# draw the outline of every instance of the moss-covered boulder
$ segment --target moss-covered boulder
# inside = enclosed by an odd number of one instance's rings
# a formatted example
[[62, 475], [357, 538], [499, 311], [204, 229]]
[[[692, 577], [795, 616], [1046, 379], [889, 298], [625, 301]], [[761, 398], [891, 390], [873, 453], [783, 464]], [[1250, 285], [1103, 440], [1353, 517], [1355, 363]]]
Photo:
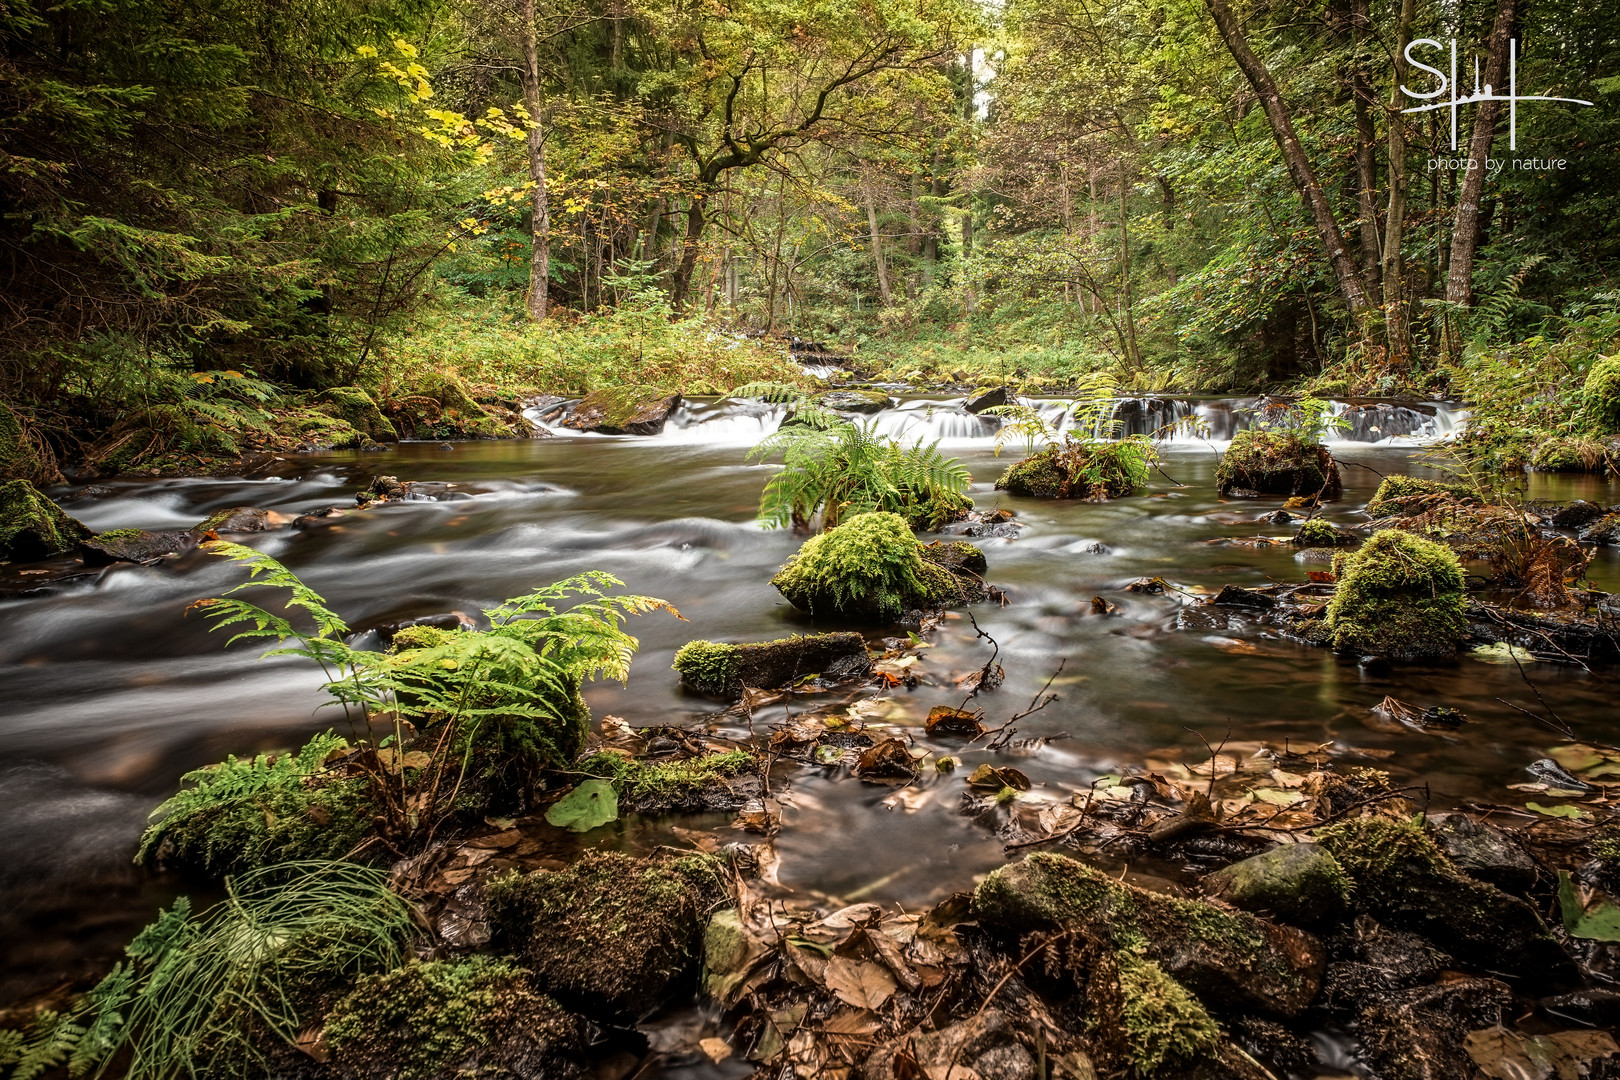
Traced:
[[384, 409], [402, 436], [419, 440], [442, 439], [498, 439], [515, 437], [515, 433], [510, 426], [489, 413], [472, 396], [465, 382], [450, 372], [430, 372], [418, 378], [408, 394], [388, 399]]
[[344, 740], [329, 733], [315, 737], [296, 754], [262, 754], [242, 760], [231, 755], [225, 762], [188, 773], [182, 779], [182, 789], [156, 810], [137, 851], [136, 862], [215, 876], [245, 872], [273, 863], [320, 859], [339, 859], [349, 855], [370, 829], [374, 813], [365, 778], [326, 768], [327, 759], [348, 749]]
[[1355, 543], [1355, 537], [1347, 532], [1341, 530], [1324, 518], [1314, 517], [1304, 521], [1294, 535], [1292, 541], [1295, 546], [1306, 548], [1343, 546]]
[[865, 675], [872, 668], [864, 636], [854, 632], [798, 635], [761, 643], [727, 644], [701, 640], [689, 642], [676, 653], [673, 665], [684, 685], [698, 693], [735, 700], [741, 697], [745, 687], [763, 689], [789, 686], [809, 675], [826, 675], [839, 678]]
[[690, 813], [715, 813], [739, 810], [762, 793], [761, 775], [764, 764], [753, 754], [743, 749], [716, 753], [649, 760], [631, 758], [611, 750], [588, 756], [575, 764], [574, 769], [581, 774], [609, 780], [618, 799], [620, 813], [655, 814]]
[[255, 507], [238, 506], [226, 508], [215, 512], [191, 530], [194, 535], [202, 537], [210, 533], [239, 534], [272, 531], [290, 523], [290, 518], [277, 512]]
[[283, 422], [290, 436], [296, 439], [301, 452], [325, 450], [360, 449], [381, 445], [364, 431], [355, 427], [345, 420], [309, 409], [301, 415], [291, 415]]
[[1479, 501], [1474, 492], [1465, 485], [1396, 474], [1386, 477], [1381, 483], [1365, 509], [1369, 516], [1375, 518], [1415, 516], [1451, 502], [1477, 505]]
[[894, 405], [894, 399], [885, 391], [845, 389], [827, 391], [816, 395], [812, 400], [823, 408], [835, 411], [870, 415], [878, 413]]
[[485, 889], [495, 943], [513, 951], [533, 973], [537, 986], [572, 1007], [638, 1018], [666, 1002], [676, 991], [693, 984], [704, 927], [711, 908], [727, 891], [724, 863], [708, 855], [661, 853], [643, 860], [617, 852], [589, 851], [567, 869], [522, 876], [515, 872], [493, 879]]
[[22, 480], [41, 485], [60, 484], [62, 477], [49, 450], [32, 436], [23, 418], [0, 400], [0, 481]]
[[324, 1033], [330, 1054], [329, 1073], [343, 1080], [457, 1080], [468, 1077], [507, 1077], [528, 1080], [567, 1080], [580, 1074], [587, 1035], [585, 1022], [530, 987], [528, 973], [507, 959], [473, 955], [462, 959], [411, 963], [385, 974], [364, 976], [325, 1018]]
[[317, 408], [322, 412], [345, 423], [353, 430], [378, 443], [398, 441], [398, 432], [392, 423], [382, 412], [372, 397], [360, 387], [347, 386], [328, 389], [316, 398]]
[[661, 433], [670, 414], [683, 401], [680, 394], [649, 387], [638, 386], [594, 391], [579, 402], [564, 422], [564, 426], [577, 430], [613, 435], [634, 435], [649, 436]]
[[966, 411], [973, 414], [978, 414], [992, 408], [1004, 407], [1016, 401], [1014, 394], [1005, 386], [978, 388], [966, 397], [963, 406]]
[[1354, 884], [1354, 907], [1392, 927], [1421, 934], [1461, 961], [1488, 970], [1535, 977], [1542, 989], [1572, 977], [1575, 967], [1530, 904], [1458, 871], [1418, 821], [1358, 817], [1317, 830], [1314, 838], [1333, 855]]
[[1038, 854], [989, 874], [974, 893], [972, 909], [980, 924], [1003, 936], [1016, 937], [1059, 928], [1100, 939], [1127, 963], [1150, 962], [1208, 1003], [1287, 1018], [1299, 1014], [1317, 994], [1325, 957], [1320, 943], [1308, 933], [1204, 902], [1170, 897], [1128, 885], [1072, 859], [1052, 854]]
[[1364, 546], [1335, 562], [1339, 583], [1326, 611], [1326, 627], [1331, 634], [1333, 647], [1340, 652], [1381, 656], [1396, 660], [1436, 659], [1455, 655], [1466, 631], [1464, 573], [1456, 554], [1443, 545], [1393, 528], [1377, 532]]
[[1337, 498], [1343, 489], [1338, 466], [1324, 444], [1304, 442], [1295, 435], [1261, 430], [1245, 430], [1235, 435], [1216, 468], [1215, 479], [1219, 494], [1240, 497], [1272, 495]]
[[1350, 903], [1351, 881], [1330, 852], [1319, 844], [1297, 843], [1282, 845], [1219, 870], [1205, 879], [1204, 886], [1207, 893], [1244, 910], [1270, 915], [1290, 924], [1311, 928], [1330, 926], [1343, 917]]
[[1604, 432], [1620, 431], [1620, 355], [1599, 358], [1590, 368], [1582, 392], [1582, 403], [1588, 417]]
[[[937, 609], [983, 597], [983, 580], [956, 574], [929, 558], [930, 549], [918, 542], [904, 518], [894, 513], [859, 514], [833, 529], [807, 540], [770, 582], [796, 607], [813, 615], [836, 616], [873, 623], [895, 622], [907, 611]], [[944, 557], [942, 548], [933, 558]]]
[[32, 561], [73, 549], [79, 542], [91, 537], [91, 531], [43, 495], [25, 478], [0, 483], [0, 560], [17, 561]]
[[200, 534], [188, 530], [168, 531], [152, 531], [130, 528], [103, 531], [79, 543], [79, 549], [86, 566], [105, 566], [120, 562], [143, 563], [191, 550], [198, 542]]
[[1153, 454], [1151, 446], [1139, 440], [1124, 440], [1117, 442], [1091, 443], [1074, 442], [1051, 446], [1009, 466], [997, 480], [995, 487], [1015, 495], [1044, 498], [1073, 498], [1106, 499], [1130, 495], [1147, 482]]

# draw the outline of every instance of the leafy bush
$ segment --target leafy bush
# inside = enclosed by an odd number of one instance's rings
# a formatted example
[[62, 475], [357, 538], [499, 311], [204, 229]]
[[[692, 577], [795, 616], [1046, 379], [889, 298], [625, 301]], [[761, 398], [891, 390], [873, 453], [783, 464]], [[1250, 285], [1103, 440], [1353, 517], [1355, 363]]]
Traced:
[[813, 403], [794, 388], [757, 384], [737, 388], [732, 395], [793, 402], [794, 417], [748, 453], [749, 460], [782, 456], [783, 468], [768, 482], [761, 497], [760, 518], [767, 526], [807, 528], [816, 520], [827, 530], [854, 516], [874, 512], [898, 513], [914, 529], [932, 530], [964, 516], [973, 505], [965, 493], [972, 478], [962, 463], [939, 452], [937, 442], [908, 444], [879, 435], [873, 426], [853, 423]]

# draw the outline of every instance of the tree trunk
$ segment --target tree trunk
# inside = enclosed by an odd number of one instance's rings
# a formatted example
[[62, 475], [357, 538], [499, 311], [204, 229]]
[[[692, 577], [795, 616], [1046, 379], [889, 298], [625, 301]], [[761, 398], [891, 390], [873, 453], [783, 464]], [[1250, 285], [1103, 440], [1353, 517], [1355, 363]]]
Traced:
[[1119, 162], [1120, 182], [1119, 200], [1121, 279], [1121, 322], [1125, 331], [1127, 362], [1133, 369], [1140, 366], [1135, 327], [1130, 266], [1130, 253], [1127, 208], [1129, 185], [1125, 159], [1122, 154]]
[[1270, 72], [1251, 48], [1238, 21], [1225, 0], [1205, 0], [1224, 42], [1261, 102], [1289, 173], [1313, 222], [1357, 329], [1364, 334], [1368, 295], [1358, 264], [1349, 252], [1337, 220], [1296, 133], [1287, 107]]
[[1400, 85], [1406, 76], [1405, 57], [1415, 10], [1415, 0], [1402, 0], [1395, 52], [1396, 61], [1392, 82], [1387, 136], [1389, 193], [1383, 241], [1382, 270], [1387, 336], [1392, 360], [1403, 363], [1410, 353], [1410, 337], [1407, 323], [1405, 269], [1402, 247], [1406, 213], [1407, 191], [1406, 161], [1407, 153], [1405, 122], [1400, 111]]
[[891, 306], [891, 291], [885, 257], [873, 198], [869, 186], [864, 192], [867, 218], [881, 300], [884, 307]]
[[1371, 29], [1368, 0], [1352, 0], [1351, 26], [1354, 51], [1351, 85], [1357, 134], [1357, 184], [1361, 255], [1363, 276], [1372, 304], [1382, 305], [1380, 286], [1381, 244], [1378, 227], [1376, 157], [1376, 133], [1371, 111], [1373, 92], [1365, 67], [1363, 49]]
[[690, 289], [690, 284], [699, 252], [702, 234], [706, 223], [705, 214], [706, 195], [698, 194], [693, 196], [687, 210], [687, 224], [680, 261], [677, 267], [672, 285], [672, 307], [678, 312], [683, 311]]
[[529, 114], [527, 145], [530, 181], [533, 186], [531, 223], [532, 251], [530, 283], [526, 303], [529, 318], [544, 322], [548, 314], [550, 243], [549, 205], [546, 189], [546, 165], [544, 153], [544, 135], [541, 124], [540, 75], [534, 0], [522, 0], [524, 64], [521, 81], [525, 109]]
[[[1469, 169], [1464, 173], [1456, 205], [1447, 278], [1446, 299], [1457, 304], [1472, 305], [1472, 274], [1479, 238], [1480, 212], [1486, 169], [1499, 111], [1498, 102], [1493, 97], [1477, 104], [1469, 150]], [[1515, 14], [1515, 0], [1499, 0], [1496, 18], [1489, 41], [1489, 53], [1483, 82], [1495, 91], [1501, 87], [1507, 74], [1509, 46]]]

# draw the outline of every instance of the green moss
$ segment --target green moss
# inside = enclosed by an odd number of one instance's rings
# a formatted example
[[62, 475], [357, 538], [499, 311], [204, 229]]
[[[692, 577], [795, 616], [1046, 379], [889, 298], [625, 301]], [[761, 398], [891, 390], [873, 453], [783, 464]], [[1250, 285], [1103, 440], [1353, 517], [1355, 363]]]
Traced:
[[1219, 1028], [1196, 998], [1154, 962], [1130, 952], [1118, 954], [1118, 971], [1124, 1032], [1130, 1047], [1133, 1067], [1139, 1076], [1151, 1077], [1167, 1066], [1195, 1065], [1214, 1050], [1220, 1038]]
[[832, 615], [877, 622], [893, 622], [910, 609], [927, 609], [962, 602], [964, 591], [950, 572], [925, 560], [922, 546], [901, 516], [889, 513], [869, 513], [855, 516], [837, 527], [807, 540], [773, 578], [771, 583], [798, 609], [817, 615]]
[[43, 558], [72, 549], [81, 541], [90, 537], [91, 531], [43, 495], [25, 478], [0, 483], [0, 560], [30, 561]]
[[374, 400], [366, 391], [358, 387], [347, 386], [328, 389], [317, 398], [318, 407], [330, 416], [345, 423], [348, 427], [377, 442], [396, 442], [399, 434], [393, 424], [384, 416]]
[[1620, 355], [1598, 358], [1589, 369], [1582, 392], [1582, 403], [1587, 414], [1601, 431], [1608, 433], [1620, 431]]
[[1536, 471], [1581, 473], [1604, 472], [1608, 467], [1608, 447], [1602, 442], [1594, 438], [1556, 436], [1544, 440], [1536, 445], [1530, 456], [1529, 468]]
[[1294, 434], [1250, 429], [1237, 433], [1216, 468], [1215, 479], [1219, 493], [1248, 492], [1264, 495], [1312, 496], [1320, 492], [1327, 498], [1336, 498], [1342, 488], [1337, 466], [1324, 444], [1303, 442]]
[[492, 439], [511, 437], [511, 431], [475, 401], [465, 383], [456, 375], [443, 372], [430, 372], [418, 379], [412, 394], [390, 402], [389, 407], [408, 429], [412, 437], [419, 439], [458, 438], [466, 437]]
[[755, 757], [747, 751], [738, 750], [701, 756], [649, 763], [608, 752], [591, 755], [578, 763], [575, 768], [584, 774], [609, 780], [619, 795], [630, 801], [680, 802], [684, 797], [744, 772], [754, 765]]
[[1397, 903], [1411, 892], [1415, 881], [1455, 875], [1449, 862], [1419, 822], [1413, 819], [1355, 818], [1316, 831], [1315, 839], [1333, 855], [1343, 870], [1368, 898]]
[[1454, 655], [1466, 630], [1464, 574], [1457, 556], [1443, 545], [1398, 530], [1388, 529], [1376, 533], [1361, 549], [1334, 563], [1340, 581], [1325, 614], [1335, 650], [1410, 660]]
[[95, 534], [94, 539], [100, 542], [116, 542], [140, 539], [145, 535], [144, 531], [136, 528], [120, 528], [105, 531]]
[[521, 876], [515, 872], [492, 880], [486, 889], [490, 921], [497, 943], [519, 954], [542, 989], [571, 1006], [639, 1015], [660, 1004], [694, 974], [703, 928], [711, 906], [727, 892], [722, 861], [703, 855], [677, 857], [665, 852], [643, 860], [618, 852], [589, 851], [565, 870]]
[[642, 384], [620, 387], [598, 389], [585, 396], [573, 410], [566, 424], [571, 427], [594, 430], [610, 434], [651, 434], [662, 427], [666, 412], [665, 405], [671, 397], [680, 398], [668, 390]]
[[1395, 516], [1411, 516], [1432, 508], [1447, 498], [1475, 504], [1479, 500], [1465, 484], [1442, 482], [1397, 474], [1385, 477], [1365, 509], [1372, 518]]
[[365, 431], [358, 429], [345, 420], [317, 413], [298, 419], [295, 424], [296, 436], [305, 442], [334, 449], [349, 449], [360, 448], [374, 441]]
[[22, 418], [3, 402], [0, 402], [0, 481], [24, 480], [34, 484], [47, 485], [60, 482], [62, 478], [48, 452], [32, 438]]
[[737, 646], [696, 639], [685, 644], [675, 654], [672, 667], [679, 673], [686, 684], [701, 693], [723, 695], [729, 691], [737, 671]]
[[315, 737], [295, 755], [261, 755], [248, 759], [228, 758], [225, 762], [186, 774], [181, 783], [189, 785], [153, 812], [154, 823], [144, 832], [135, 861], [149, 865], [164, 865], [217, 875], [238, 873], [279, 862], [343, 858], [351, 852], [370, 828], [372, 815], [366, 780], [325, 773], [326, 757], [347, 747], [345, 741], [329, 733]]
[[396, 631], [390, 643], [390, 651], [397, 653], [442, 646], [450, 642], [455, 631], [445, 629], [427, 624], [419, 623], [403, 627]]
[[459, 959], [410, 964], [385, 974], [366, 976], [333, 1009], [325, 1021], [325, 1035], [332, 1054], [332, 1071], [340, 1077], [385, 1080], [450, 1080], [462, 1077], [522, 1076], [542, 1080], [572, 1075], [576, 1068], [574, 1059], [583, 1045], [583, 1022], [528, 986], [527, 972], [510, 961], [481, 955]]
[[1147, 482], [1153, 453], [1151, 444], [1139, 439], [1124, 439], [1114, 442], [1073, 441], [1049, 447], [1008, 467], [996, 483], [996, 488], [1018, 495], [1048, 498], [1115, 498], [1132, 494]]
[[1330, 522], [1320, 517], [1314, 517], [1304, 521], [1293, 538], [1293, 544], [1302, 547], [1324, 547], [1337, 546], [1347, 542], [1347, 538]]

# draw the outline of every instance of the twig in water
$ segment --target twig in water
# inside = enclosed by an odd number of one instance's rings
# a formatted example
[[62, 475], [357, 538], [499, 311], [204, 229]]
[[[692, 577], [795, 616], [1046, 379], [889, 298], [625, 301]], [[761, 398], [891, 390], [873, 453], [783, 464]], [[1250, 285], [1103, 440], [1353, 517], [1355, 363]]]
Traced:
[[980, 690], [986, 688], [986, 680], [991, 678], [999, 653], [999, 643], [978, 625], [971, 611], [967, 611], [967, 615], [978, 637], [986, 639], [991, 643], [993, 651], [991, 656], [981, 670], [973, 687], [958, 707], [958, 711], [964, 711], [969, 701], [976, 697]]
[[987, 744], [986, 749], [992, 751], [1002, 749], [1017, 731], [1011, 726], [1018, 721], [1044, 708], [1059, 697], [1056, 693], [1047, 694], [1047, 690], [1066, 665], [1066, 657], [1063, 657], [1056, 669], [1033, 698], [1029, 707], [1022, 711], [1014, 714], [1000, 726], [984, 731], [967, 745], [987, 735], [1000, 733], [998, 737]]
[[1232, 729], [1229, 718], [1227, 731], [1218, 747], [1212, 748], [1207, 739], [1201, 732], [1190, 727], [1184, 729], [1196, 735], [1205, 746], [1210, 755], [1210, 778], [1205, 797], [1213, 801], [1213, 790], [1217, 776], [1218, 755], [1230, 739]]

